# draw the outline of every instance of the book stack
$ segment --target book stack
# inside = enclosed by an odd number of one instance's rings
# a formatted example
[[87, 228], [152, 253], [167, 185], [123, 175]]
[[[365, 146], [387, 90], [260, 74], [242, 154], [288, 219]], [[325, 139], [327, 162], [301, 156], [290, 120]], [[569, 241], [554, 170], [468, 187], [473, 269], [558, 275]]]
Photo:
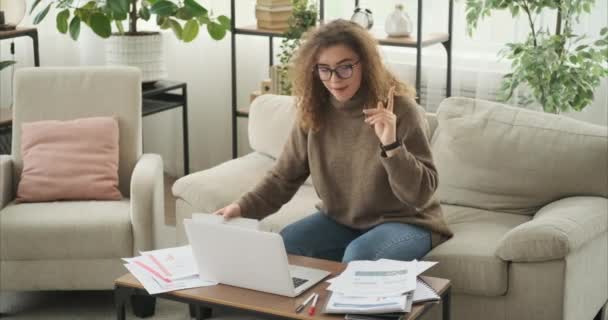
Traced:
[[345, 270], [336, 278], [327, 281], [331, 283], [327, 290], [332, 292], [325, 307], [325, 313], [337, 313], [348, 314], [345, 319], [370, 320], [375, 320], [385, 316], [389, 319], [400, 319], [403, 314], [411, 311], [413, 303], [441, 300], [439, 296], [425, 283], [416, 276], [436, 264], [435, 262], [417, 261], [400, 261], [384, 259], [374, 261], [351, 261]]
[[293, 6], [292, 5], [291, 0], [257, 0], [255, 9], [255, 13], [257, 21], [257, 27], [261, 29], [266, 29], [280, 31], [285, 31], [288, 27], [288, 21], [292, 13]]

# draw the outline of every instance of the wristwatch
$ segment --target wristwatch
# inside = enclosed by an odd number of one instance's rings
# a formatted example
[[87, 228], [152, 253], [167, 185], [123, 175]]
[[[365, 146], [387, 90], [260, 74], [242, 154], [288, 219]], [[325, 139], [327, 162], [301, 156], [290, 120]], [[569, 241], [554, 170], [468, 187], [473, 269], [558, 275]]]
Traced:
[[401, 142], [398, 140], [393, 143], [386, 145], [380, 144], [381, 154], [383, 157], [387, 157], [387, 152], [395, 149], [401, 146]]
[[352, 21], [360, 25], [364, 28], [369, 29], [371, 29], [373, 25], [373, 18], [372, 11], [368, 9], [364, 9], [357, 7], [354, 11], [353, 16], [352, 14], [351, 21]]

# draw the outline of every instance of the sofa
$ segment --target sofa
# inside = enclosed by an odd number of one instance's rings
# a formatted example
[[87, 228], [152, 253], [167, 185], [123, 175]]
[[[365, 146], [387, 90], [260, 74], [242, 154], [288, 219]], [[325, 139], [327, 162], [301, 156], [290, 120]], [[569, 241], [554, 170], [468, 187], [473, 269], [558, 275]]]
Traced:
[[[139, 69], [127, 67], [46, 67], [42, 68], [22, 68], [15, 73], [12, 155], [0, 155], [0, 291], [55, 290], [113, 290], [115, 279], [127, 272], [121, 258], [137, 255], [141, 251], [155, 249], [155, 227], [164, 222], [163, 167], [161, 156], [154, 154], [142, 154], [141, 75]], [[26, 203], [16, 203], [15, 196], [24, 166], [24, 158], [21, 153], [21, 123], [44, 120], [66, 120], [99, 116], [113, 116], [118, 120], [119, 136], [118, 188], [123, 196], [123, 200], [75, 201], [57, 201]]]
[[[438, 197], [442, 203], [445, 218], [454, 233], [454, 237], [431, 250], [424, 259], [439, 262], [427, 274], [452, 280], [452, 318], [458, 320], [492, 319], [503, 320], [607, 319], [608, 278], [608, 131], [606, 127], [593, 125], [561, 116], [546, 114], [482, 100], [456, 97], [443, 100], [435, 114], [427, 113], [432, 150], [439, 175]], [[280, 152], [295, 118], [294, 98], [283, 96], [264, 95], [253, 101], [250, 111], [248, 133], [252, 152], [209, 169], [182, 177], [171, 188], [176, 198], [177, 231], [178, 243], [187, 243], [182, 221], [195, 212], [212, 212], [234, 201], [254, 186], [273, 165]], [[314, 206], [319, 200], [309, 179], [290, 201], [277, 212], [261, 221], [262, 228], [274, 232], [315, 211]], [[426, 318], [436, 318], [438, 314], [429, 313]]]

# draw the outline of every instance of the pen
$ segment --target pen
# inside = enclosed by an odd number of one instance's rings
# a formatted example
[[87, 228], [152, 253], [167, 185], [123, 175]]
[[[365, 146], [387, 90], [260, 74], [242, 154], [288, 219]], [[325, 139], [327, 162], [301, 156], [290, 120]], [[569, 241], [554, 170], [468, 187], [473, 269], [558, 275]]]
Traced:
[[297, 313], [301, 312], [308, 303], [313, 299], [316, 294], [314, 293], [313, 293], [303, 302], [296, 308], [295, 312]]
[[310, 315], [308, 316], [313, 316], [315, 313], [315, 309], [318, 298], [319, 295], [315, 293], [313, 300], [313, 301], [310, 308], [308, 314]]

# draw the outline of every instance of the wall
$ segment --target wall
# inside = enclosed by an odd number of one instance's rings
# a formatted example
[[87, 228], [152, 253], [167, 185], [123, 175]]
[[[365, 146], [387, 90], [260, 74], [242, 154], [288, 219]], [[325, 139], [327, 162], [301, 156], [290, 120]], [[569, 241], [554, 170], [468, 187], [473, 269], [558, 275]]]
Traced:
[[[202, 170], [218, 164], [231, 158], [230, 75], [230, 37], [218, 42], [210, 40], [206, 33], [202, 32], [195, 41], [188, 44], [180, 43], [170, 34], [165, 35], [165, 45], [170, 79], [186, 81], [189, 89], [190, 159], [191, 171]], [[519, 38], [528, 31], [525, 21], [513, 21], [507, 13], [498, 14], [480, 24], [472, 39], [466, 36], [464, 30], [464, 0], [457, 0], [454, 13], [454, 68], [471, 72], [455, 72], [453, 83], [453, 94], [465, 93], [474, 83], [478, 90], [473, 94], [483, 98], [491, 89], [484, 71], [503, 72], [509, 68], [505, 62], [497, 62], [496, 53], [505, 43]], [[86, 28], [82, 29], [81, 39], [77, 42], [57, 32], [54, 25], [54, 14], [50, 14], [39, 27], [42, 66], [87, 65], [104, 64], [103, 49], [104, 41], [97, 38]], [[144, 121], [145, 151], [159, 153], [164, 157], [166, 172], [175, 175], [182, 175], [181, 114], [178, 109], [146, 117]], [[249, 93], [259, 87], [259, 81], [267, 77], [268, 55], [268, 38], [237, 35], [238, 106], [245, 106], [249, 99]], [[444, 86], [445, 53], [441, 45], [424, 49], [423, 64], [423, 81], [428, 90], [440, 92]], [[582, 120], [604, 125], [608, 124], [608, 83], [605, 79], [597, 90], [595, 102], [583, 112], [569, 115]], [[447, 0], [426, 0], [424, 8], [424, 32], [442, 31], [447, 30]], [[403, 79], [413, 79], [410, 69], [403, 67], [415, 63], [415, 52], [410, 49], [384, 47], [382, 52], [387, 61]], [[380, 0], [376, 1], [361, 1], [362, 6], [371, 8], [374, 13], [376, 31], [383, 32], [384, 18], [398, 1], [404, 3], [411, 16], [415, 17], [417, 0]], [[577, 25], [577, 30], [597, 36], [601, 27], [608, 25], [608, 0], [597, 0], [595, 10]], [[355, 1], [326, 0], [326, 18], [349, 17]], [[239, 25], [254, 24], [254, 0], [237, 0], [237, 21]], [[17, 39], [15, 43], [17, 51], [18, 68], [34, 65], [29, 39]], [[10, 71], [4, 70], [0, 76], [0, 106], [5, 107], [11, 103]], [[215, 13], [230, 15], [230, 1], [223, 0], [200, 1]], [[248, 152], [246, 133], [246, 119], [239, 118], [239, 145], [240, 155]], [[10, 41], [1, 41], [0, 46], [0, 59], [10, 58], [8, 50]], [[437, 107], [435, 101], [430, 99], [427, 108]], [[275, 53], [279, 50], [280, 39], [275, 39]], [[26, 17], [23, 25], [31, 25], [31, 18]], [[553, 21], [549, 13], [542, 21]]]

